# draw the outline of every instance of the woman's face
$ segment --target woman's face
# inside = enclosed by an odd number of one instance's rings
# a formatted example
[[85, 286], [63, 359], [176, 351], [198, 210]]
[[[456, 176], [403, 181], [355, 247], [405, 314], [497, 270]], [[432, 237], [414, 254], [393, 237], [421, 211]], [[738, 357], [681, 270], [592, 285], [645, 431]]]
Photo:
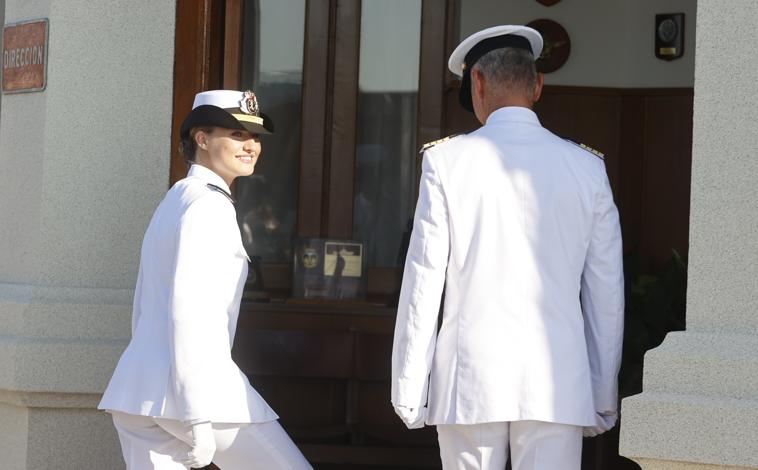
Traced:
[[238, 176], [248, 176], [253, 174], [255, 165], [261, 153], [260, 135], [253, 134], [248, 131], [222, 128], [215, 128], [209, 133], [200, 131], [196, 137], [200, 151], [196, 161], [221, 176], [228, 185]]

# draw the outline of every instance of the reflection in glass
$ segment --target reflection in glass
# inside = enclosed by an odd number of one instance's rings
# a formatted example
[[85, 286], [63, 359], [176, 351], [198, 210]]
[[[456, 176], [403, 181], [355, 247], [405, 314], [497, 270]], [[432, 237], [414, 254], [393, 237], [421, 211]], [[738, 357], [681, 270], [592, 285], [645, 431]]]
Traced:
[[404, 262], [402, 241], [408, 230], [408, 220], [412, 217], [415, 204], [417, 142], [416, 129], [421, 17], [421, 0], [383, 0], [379, 1], [363, 1], [361, 9], [361, 30], [356, 165], [356, 182], [353, 236], [367, 244], [368, 265], [373, 266], [399, 266]]
[[257, 95], [261, 111], [273, 119], [275, 135], [262, 136], [262, 155], [252, 176], [236, 179], [237, 212], [244, 246], [250, 256], [259, 256], [267, 262], [290, 262], [292, 255], [291, 245], [297, 218], [297, 181], [300, 144], [300, 113], [303, 69], [302, 65], [305, 17], [305, 0], [246, 0], [244, 6], [241, 88], [253, 90]]

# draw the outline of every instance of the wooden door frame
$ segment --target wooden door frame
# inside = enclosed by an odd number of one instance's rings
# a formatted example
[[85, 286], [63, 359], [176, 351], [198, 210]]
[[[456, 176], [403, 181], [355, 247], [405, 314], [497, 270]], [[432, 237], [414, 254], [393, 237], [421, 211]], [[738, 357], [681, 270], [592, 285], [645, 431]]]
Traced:
[[218, 87], [222, 82], [220, 63], [223, 63], [224, 35], [217, 30], [222, 29], [225, 23], [219, 20], [223, 12], [224, 2], [217, 0], [177, 0], [176, 15], [174, 58], [173, 106], [172, 118], [171, 149], [169, 176], [169, 186], [186, 176], [188, 167], [183, 156], [179, 152], [180, 130], [181, 122], [190, 111], [196, 93]]
[[[301, 142], [298, 181], [298, 206], [296, 236], [352, 238], [355, 168], [361, 0], [306, 0], [306, 6], [301, 119]], [[243, 0], [178, 0], [176, 14], [175, 66], [170, 173], [169, 186], [186, 176], [187, 164], [178, 151], [180, 124], [190, 110], [194, 95], [198, 92], [216, 88], [239, 89], [242, 54]], [[417, 140], [420, 144], [442, 137], [444, 121], [444, 92], [452, 78], [446, 67], [447, 56], [455, 45], [451, 39], [457, 29], [454, 14], [457, 0], [422, 0], [417, 121]], [[403, 268], [373, 268], [369, 269], [369, 293], [388, 298], [396, 294]], [[264, 277], [271, 289], [286, 289], [290, 284], [291, 268], [286, 264], [264, 266]], [[416, 173], [420, 175], [420, 158]]]

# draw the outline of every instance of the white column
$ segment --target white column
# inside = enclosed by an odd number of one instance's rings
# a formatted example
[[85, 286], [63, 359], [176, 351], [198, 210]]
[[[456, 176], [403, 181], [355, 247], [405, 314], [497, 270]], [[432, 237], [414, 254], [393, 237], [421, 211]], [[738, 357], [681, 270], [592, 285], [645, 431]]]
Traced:
[[40, 18], [49, 18], [49, 42], [46, 91], [4, 95], [0, 112], [0, 437], [0, 467], [27, 470], [56, 468], [123, 469], [117, 438], [108, 415], [94, 410], [130, 333], [131, 304], [142, 236], [153, 210], [168, 187], [173, 77], [175, 2], [171, 0], [55, 1], [5, 0], [5, 22], [10, 23]]
[[758, 47], [758, 2], [751, 0], [698, 0], [690, 229], [690, 248], [687, 311], [687, 332], [670, 333], [662, 345], [646, 355], [642, 394], [625, 400], [622, 406], [621, 453], [639, 461], [645, 469], [671, 469], [758, 468]]

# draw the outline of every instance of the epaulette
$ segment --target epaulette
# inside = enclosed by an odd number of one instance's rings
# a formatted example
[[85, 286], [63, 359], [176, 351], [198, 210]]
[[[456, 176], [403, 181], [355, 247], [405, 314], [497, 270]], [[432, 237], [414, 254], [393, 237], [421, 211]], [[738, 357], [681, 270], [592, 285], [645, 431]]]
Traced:
[[577, 143], [568, 139], [564, 139], [571, 143], [594, 155], [602, 160], [604, 160], [604, 153], [601, 152], [586, 145], [582, 143]]
[[206, 186], [213, 191], [219, 192], [220, 193], [224, 195], [232, 204], [236, 204], [236, 202], [232, 196], [227, 191], [220, 187], [216, 185], [207, 182]]
[[429, 142], [423, 145], [419, 151], [419, 155], [425, 151], [434, 146], [452, 139], [456, 137], [461, 134], [454, 134], [434, 141]]

